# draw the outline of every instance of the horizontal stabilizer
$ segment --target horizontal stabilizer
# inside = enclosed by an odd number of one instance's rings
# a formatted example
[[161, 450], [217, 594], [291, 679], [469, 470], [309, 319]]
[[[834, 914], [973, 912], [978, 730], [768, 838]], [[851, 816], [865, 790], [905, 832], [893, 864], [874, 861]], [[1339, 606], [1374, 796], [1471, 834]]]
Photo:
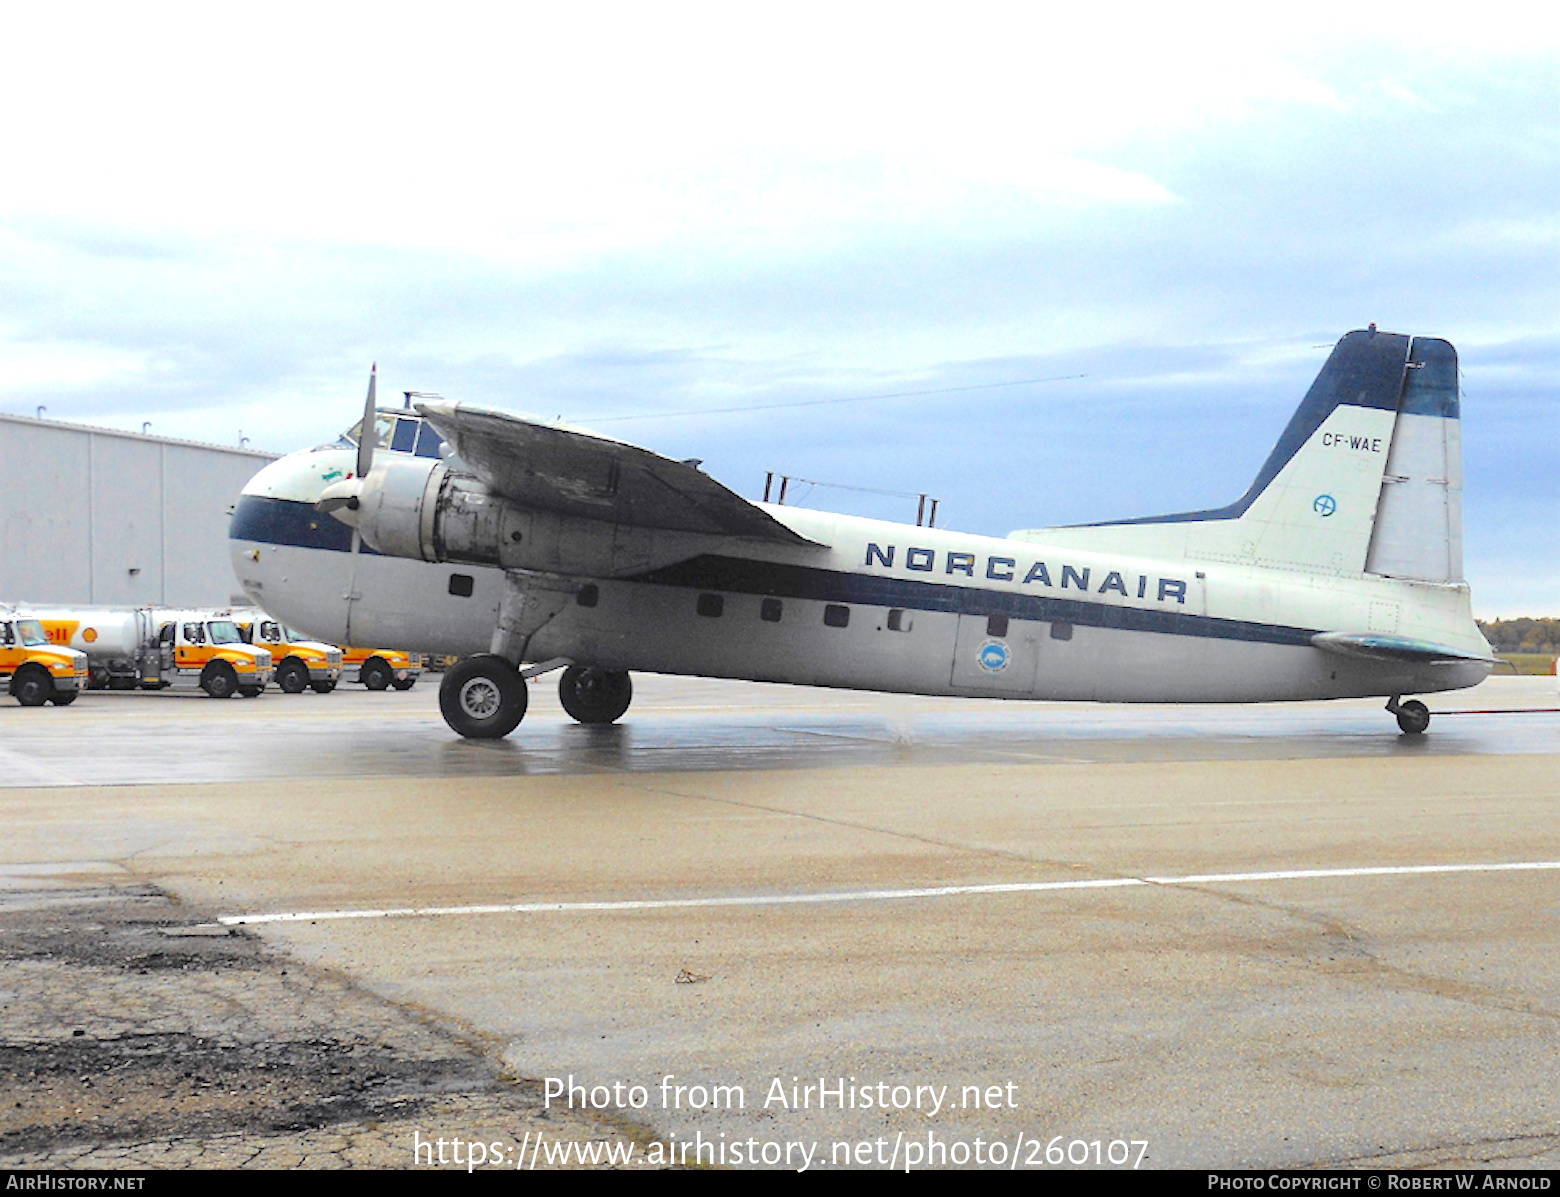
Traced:
[[1493, 664], [1497, 659], [1485, 653], [1477, 653], [1414, 638], [1376, 633], [1353, 633], [1331, 632], [1314, 635], [1310, 641], [1315, 647], [1341, 656], [1381, 661], [1421, 664], [1458, 664], [1472, 662]]
[[451, 444], [464, 465], [492, 491], [524, 507], [632, 526], [739, 537], [797, 546], [813, 544], [758, 507], [700, 471], [693, 463], [677, 461], [622, 441], [588, 431], [450, 402], [419, 403], [418, 409]]

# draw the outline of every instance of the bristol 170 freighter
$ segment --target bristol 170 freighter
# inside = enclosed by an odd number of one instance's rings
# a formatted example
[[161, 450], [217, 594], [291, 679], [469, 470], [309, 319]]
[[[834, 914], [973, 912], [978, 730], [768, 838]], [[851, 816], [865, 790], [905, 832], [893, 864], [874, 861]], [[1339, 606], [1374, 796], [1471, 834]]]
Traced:
[[393, 643], [461, 658], [444, 676], [439, 703], [449, 726], [465, 737], [508, 735], [525, 715], [528, 678], [561, 668], [560, 695], [568, 714], [585, 723], [611, 723], [629, 708], [632, 670], [934, 695], [1118, 702], [1258, 702], [1382, 696], [1405, 734], [1424, 732], [1429, 711], [1406, 696], [1476, 685], [1495, 662], [1474, 620], [1462, 570], [1459, 393], [1456, 351], [1447, 341], [1371, 330], [1340, 340], [1245, 495], [1227, 507], [1093, 525], [1017, 531], [999, 539], [748, 501], [687, 463], [588, 430], [440, 401], [403, 412], [376, 409], [372, 380], [363, 422], [337, 445], [296, 453], [266, 466], [245, 489], [231, 520], [232, 554], [239, 582], [259, 606], [331, 643]]

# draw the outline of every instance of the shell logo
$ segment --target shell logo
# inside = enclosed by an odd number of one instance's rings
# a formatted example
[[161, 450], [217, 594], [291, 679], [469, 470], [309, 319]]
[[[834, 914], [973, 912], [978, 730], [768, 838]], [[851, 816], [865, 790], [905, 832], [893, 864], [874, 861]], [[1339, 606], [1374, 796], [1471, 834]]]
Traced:
[[97, 640], [98, 634], [95, 628], [89, 627], [83, 631], [82, 636], [83, 640], [88, 643], [92, 643]]

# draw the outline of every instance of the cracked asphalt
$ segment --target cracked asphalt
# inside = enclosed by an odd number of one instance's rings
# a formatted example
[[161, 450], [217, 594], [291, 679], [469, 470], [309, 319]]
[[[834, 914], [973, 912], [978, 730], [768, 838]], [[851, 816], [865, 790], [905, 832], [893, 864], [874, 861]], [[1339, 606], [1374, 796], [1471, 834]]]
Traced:
[[[540, 686], [523, 728], [505, 745], [463, 745], [441, 730], [432, 690], [230, 703], [123, 694], [45, 712], [0, 709], [0, 1166], [415, 1166], [418, 1141], [497, 1143], [512, 1167], [526, 1143], [634, 1144], [636, 1164], [671, 1149], [745, 1144], [812, 1145], [817, 1167], [911, 1144], [998, 1144], [1028, 1165], [1052, 1143], [1146, 1143], [1145, 1167], [1560, 1167], [1560, 868], [1510, 868], [1560, 863], [1560, 722], [1551, 679], [1501, 679], [1446, 697], [1424, 740], [1402, 738], [1376, 704], [1130, 709], [905, 700], [646, 678], [624, 727], [594, 731], [569, 726]], [[624, 1099], [546, 1104], [548, 1077]], [[219, 919], [289, 916], [234, 928]]]

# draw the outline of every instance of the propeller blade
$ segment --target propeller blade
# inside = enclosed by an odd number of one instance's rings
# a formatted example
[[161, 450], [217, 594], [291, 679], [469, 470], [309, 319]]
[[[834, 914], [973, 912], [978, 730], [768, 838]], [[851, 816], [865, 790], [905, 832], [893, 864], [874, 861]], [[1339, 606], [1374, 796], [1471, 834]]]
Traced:
[[376, 404], [377, 362], [371, 366], [371, 373], [357, 448], [356, 467], [356, 476], [360, 479], [366, 477], [372, 467], [377, 417]]

